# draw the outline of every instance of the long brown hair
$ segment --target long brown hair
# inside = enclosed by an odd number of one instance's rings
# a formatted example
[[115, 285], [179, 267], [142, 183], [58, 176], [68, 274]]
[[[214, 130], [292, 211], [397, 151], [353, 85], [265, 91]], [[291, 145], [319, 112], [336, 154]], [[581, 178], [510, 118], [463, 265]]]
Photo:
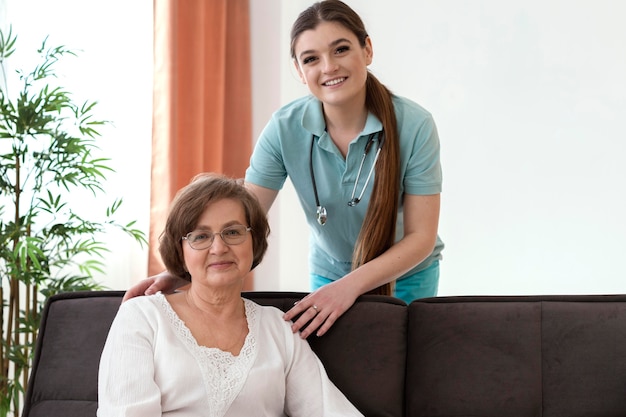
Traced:
[[[399, 142], [396, 117], [392, 97], [392, 92], [377, 79], [369, 70], [366, 85], [366, 108], [382, 122], [385, 141], [375, 168], [375, 180], [369, 205], [353, 251], [352, 264], [353, 270], [384, 253], [395, 243], [395, 234], [399, 201], [399, 178], [400, 174], [399, 161]], [[325, 0], [316, 3], [302, 12], [293, 24], [291, 32], [291, 57], [296, 60], [295, 45], [301, 32], [314, 29], [322, 22], [337, 22], [356, 35], [361, 47], [365, 47], [368, 35], [362, 20], [356, 12], [340, 0]], [[392, 283], [387, 283], [371, 291], [369, 293], [392, 295]]]

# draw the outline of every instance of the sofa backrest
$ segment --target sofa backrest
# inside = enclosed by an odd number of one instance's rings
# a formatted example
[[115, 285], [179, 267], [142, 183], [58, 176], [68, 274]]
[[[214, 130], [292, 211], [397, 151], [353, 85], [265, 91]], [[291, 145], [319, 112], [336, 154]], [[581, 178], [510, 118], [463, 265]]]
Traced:
[[[626, 416], [626, 295], [592, 296], [439, 297], [415, 301], [408, 306], [393, 297], [361, 296], [352, 308], [342, 316], [324, 337], [309, 337], [309, 342], [324, 364], [331, 379], [366, 416], [441, 417], [445, 416], [570, 417]], [[123, 291], [98, 291], [60, 294], [49, 299], [44, 310], [22, 417], [95, 417], [97, 406], [97, 378], [99, 359], [110, 326], [122, 299]], [[252, 292], [243, 295], [263, 305], [272, 305], [286, 311], [306, 293]]]
[[99, 360], [110, 326], [122, 299], [123, 292], [87, 292], [66, 293], [53, 296], [46, 303], [42, 316], [29, 383], [24, 403], [23, 417], [95, 416], [97, 407], [97, 379]]
[[[58, 294], [49, 299], [44, 309], [35, 352], [34, 362], [26, 395], [23, 417], [94, 417], [97, 409], [97, 379], [99, 360], [110, 326], [123, 297], [123, 291], [92, 291]], [[407, 324], [406, 305], [401, 301], [390, 297], [367, 295], [359, 298], [353, 307], [340, 318], [326, 335], [319, 338], [312, 336], [308, 340], [325, 366], [330, 378], [366, 416], [399, 416], [403, 414], [404, 402], [404, 372], [406, 365], [406, 336]], [[286, 311], [307, 293], [273, 292], [250, 292], [243, 295], [263, 305], [272, 305]]]
[[406, 415], [414, 417], [472, 416], [543, 417], [593, 417], [626, 416], [626, 295], [586, 296], [565, 296], [465, 297], [441, 297], [415, 301], [408, 306], [409, 326], [406, 392], [407, 404]]

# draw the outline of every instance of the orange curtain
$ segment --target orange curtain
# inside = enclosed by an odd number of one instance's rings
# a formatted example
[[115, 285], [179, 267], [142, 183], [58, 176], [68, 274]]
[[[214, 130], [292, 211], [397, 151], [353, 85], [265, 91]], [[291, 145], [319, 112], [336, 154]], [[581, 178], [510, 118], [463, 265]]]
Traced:
[[251, 151], [251, 84], [249, 16], [249, 0], [154, 0], [154, 97], [151, 193], [150, 246], [148, 272], [150, 276], [164, 270], [158, 251], [158, 238], [163, 228], [169, 204], [177, 190], [188, 184], [191, 178], [201, 172], [219, 172], [235, 177], [243, 177], [248, 164]]

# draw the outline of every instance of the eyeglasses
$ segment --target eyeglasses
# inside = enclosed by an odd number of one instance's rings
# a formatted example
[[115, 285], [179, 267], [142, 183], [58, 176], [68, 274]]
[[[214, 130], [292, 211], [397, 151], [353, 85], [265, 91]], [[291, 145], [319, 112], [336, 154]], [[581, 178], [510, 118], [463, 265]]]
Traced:
[[197, 250], [201, 250], [209, 248], [213, 243], [216, 235], [220, 235], [224, 243], [228, 245], [237, 245], [242, 243], [246, 240], [247, 234], [253, 228], [240, 225], [233, 225], [235, 226], [230, 226], [217, 233], [213, 233], [206, 231], [195, 231], [189, 233], [181, 239], [186, 240], [191, 248]]

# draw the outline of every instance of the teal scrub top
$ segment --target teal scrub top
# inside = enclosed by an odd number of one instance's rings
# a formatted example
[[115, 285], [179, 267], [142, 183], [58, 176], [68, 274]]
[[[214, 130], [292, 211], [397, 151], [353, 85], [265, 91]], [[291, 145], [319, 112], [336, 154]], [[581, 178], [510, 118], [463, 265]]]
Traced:
[[[352, 207], [347, 204], [351, 199], [357, 175], [369, 136], [374, 133], [374, 142], [365, 159], [356, 189], [356, 197], [360, 195], [374, 161], [382, 124], [373, 114], [369, 114], [363, 131], [351, 142], [345, 159], [326, 132], [322, 103], [313, 96], [305, 96], [290, 103], [276, 111], [262, 132], [255, 146], [245, 177], [245, 182], [280, 191], [287, 177], [292, 181], [310, 229], [309, 272], [335, 281], [350, 272], [352, 252], [365, 216], [374, 183], [374, 173], [368, 183], [360, 203]], [[401, 172], [400, 194], [428, 195], [439, 194], [442, 189], [442, 173], [440, 163], [440, 145], [435, 123], [430, 113], [412, 100], [393, 95], [400, 143]], [[428, 267], [436, 259], [440, 259], [443, 246], [441, 239], [437, 237], [436, 245], [430, 256], [404, 276], [411, 275]], [[311, 173], [311, 163], [314, 169], [315, 181], [320, 205], [326, 207], [328, 218], [326, 224], [322, 226], [317, 221], [317, 208]], [[403, 237], [403, 214], [400, 200], [396, 233], [396, 241]]]

